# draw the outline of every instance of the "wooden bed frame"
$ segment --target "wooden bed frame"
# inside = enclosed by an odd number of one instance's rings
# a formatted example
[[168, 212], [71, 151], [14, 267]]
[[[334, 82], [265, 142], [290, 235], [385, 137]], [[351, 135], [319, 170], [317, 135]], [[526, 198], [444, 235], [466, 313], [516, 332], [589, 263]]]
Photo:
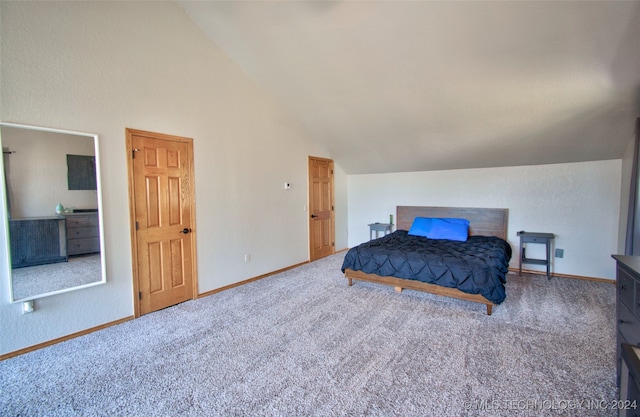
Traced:
[[[508, 217], [508, 209], [488, 208], [425, 207], [412, 206], [397, 206], [397, 230], [409, 230], [415, 217], [449, 217], [464, 218], [470, 221], [469, 235], [497, 236], [507, 241]], [[354, 279], [393, 286], [398, 293], [406, 288], [463, 300], [485, 304], [487, 315], [492, 315], [492, 309], [495, 304], [479, 294], [468, 294], [454, 288], [443, 287], [419, 281], [365, 273], [347, 268], [344, 275], [348, 280], [348, 285], [352, 287]]]

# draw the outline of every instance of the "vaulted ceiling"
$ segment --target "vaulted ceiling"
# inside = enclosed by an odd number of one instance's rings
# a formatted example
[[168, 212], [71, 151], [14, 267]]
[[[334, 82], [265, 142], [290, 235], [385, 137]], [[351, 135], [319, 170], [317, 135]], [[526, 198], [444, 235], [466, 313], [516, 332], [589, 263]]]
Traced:
[[177, 1], [210, 38], [319, 143], [348, 174], [395, 172], [558, 163], [620, 158], [633, 135], [635, 120], [640, 114], [640, 1], [255, 1]]

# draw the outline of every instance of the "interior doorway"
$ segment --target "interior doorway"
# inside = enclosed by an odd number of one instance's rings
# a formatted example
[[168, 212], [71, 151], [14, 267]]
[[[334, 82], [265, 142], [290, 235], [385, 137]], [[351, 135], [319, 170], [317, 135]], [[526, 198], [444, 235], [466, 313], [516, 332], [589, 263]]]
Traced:
[[192, 139], [126, 128], [129, 182], [129, 199], [131, 222], [135, 317], [197, 297], [195, 218], [195, 200]]
[[333, 160], [329, 159], [314, 157], [308, 157], [309, 203], [309, 214], [310, 262], [335, 253], [335, 235], [334, 184], [334, 165]]

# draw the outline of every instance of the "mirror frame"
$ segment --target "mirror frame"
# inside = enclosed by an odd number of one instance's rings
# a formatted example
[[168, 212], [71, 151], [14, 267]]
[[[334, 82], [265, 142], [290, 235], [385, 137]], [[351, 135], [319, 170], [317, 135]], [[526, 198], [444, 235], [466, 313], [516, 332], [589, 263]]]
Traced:
[[76, 286], [34, 295], [18, 299], [14, 298], [11, 262], [9, 224], [7, 201], [7, 191], [5, 186], [4, 169], [4, 158], [0, 159], [0, 204], [3, 204], [4, 210], [3, 223], [6, 249], [4, 253], [0, 254], [4, 259], [7, 266], [7, 277], [9, 280], [9, 301], [12, 303], [21, 303], [32, 300], [70, 292], [86, 288], [104, 284], [106, 283], [106, 263], [105, 254], [102, 191], [101, 172], [101, 167], [99, 149], [99, 136], [93, 133], [89, 133], [30, 125], [7, 122], [0, 122], [0, 149], [2, 146], [2, 140], [1, 127], [7, 127], [71, 135], [82, 136], [93, 139], [96, 169], [96, 186], [100, 240], [101, 280]]

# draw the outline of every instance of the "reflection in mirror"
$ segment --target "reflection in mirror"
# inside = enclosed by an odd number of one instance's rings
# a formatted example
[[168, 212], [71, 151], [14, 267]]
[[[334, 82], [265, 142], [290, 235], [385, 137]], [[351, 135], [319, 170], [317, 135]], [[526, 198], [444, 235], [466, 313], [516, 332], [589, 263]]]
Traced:
[[0, 122], [0, 142], [3, 152], [3, 181], [9, 240], [8, 262], [11, 266], [10, 286], [12, 302], [34, 299], [100, 284], [106, 282], [104, 263], [100, 178], [97, 135]]

